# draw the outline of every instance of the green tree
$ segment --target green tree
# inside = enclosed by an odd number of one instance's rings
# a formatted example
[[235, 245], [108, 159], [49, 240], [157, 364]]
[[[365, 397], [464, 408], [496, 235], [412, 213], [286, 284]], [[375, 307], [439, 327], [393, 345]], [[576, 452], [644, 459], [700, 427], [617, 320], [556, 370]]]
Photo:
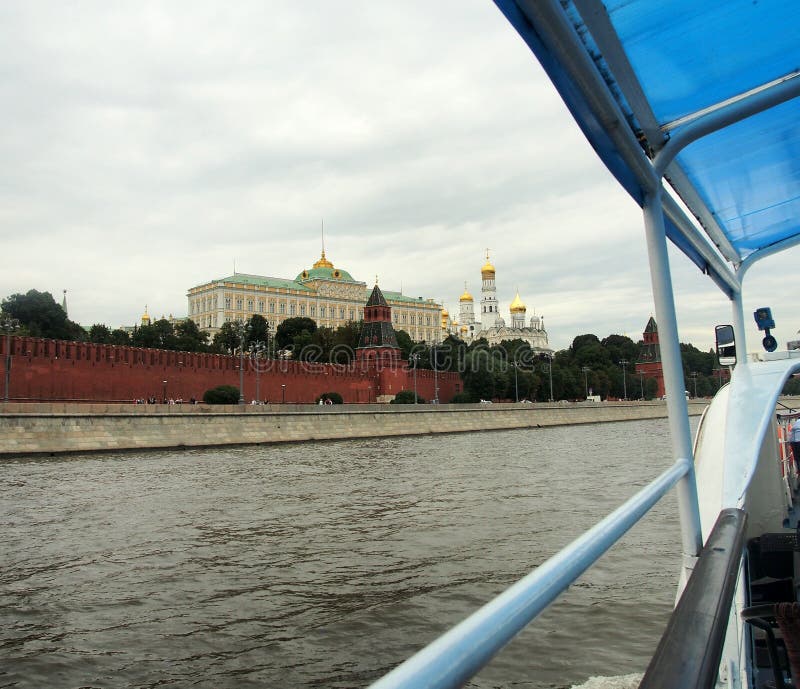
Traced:
[[25, 294], [13, 294], [4, 300], [0, 306], [0, 311], [8, 317], [18, 320], [25, 334], [36, 337], [65, 340], [84, 341], [86, 337], [86, 333], [81, 326], [68, 319], [66, 313], [49, 292], [40, 292], [32, 288]]
[[259, 342], [266, 345], [269, 338], [269, 325], [266, 319], [259, 314], [254, 314], [247, 322], [246, 326], [247, 330], [246, 345], [248, 347], [254, 343]]
[[212, 351], [221, 354], [233, 354], [239, 346], [240, 342], [240, 338], [236, 322], [225, 321], [213, 338], [211, 347]]
[[318, 348], [320, 356], [320, 361], [331, 362], [331, 352], [336, 343], [335, 332], [332, 328], [323, 326], [318, 328], [311, 338], [312, 345]]
[[306, 317], [293, 317], [285, 320], [279, 324], [276, 330], [275, 337], [276, 344], [279, 349], [285, 349], [293, 345], [295, 338], [300, 335], [305, 331], [309, 337], [313, 335], [317, 329], [315, 321]]
[[131, 345], [135, 347], [148, 348], [156, 348], [158, 343], [158, 336], [151, 324], [146, 324], [135, 328], [131, 336]]
[[619, 362], [624, 360], [628, 362], [632, 365], [638, 360], [640, 350], [638, 344], [626, 336], [620, 335], [609, 335], [601, 341], [601, 345], [605, 348], [608, 353], [610, 360], [615, 364], [619, 364]]
[[101, 344], [108, 344], [112, 343], [112, 337], [111, 332], [107, 326], [102, 324], [94, 324], [89, 328], [88, 338], [89, 342]]
[[175, 348], [180, 351], [191, 352], [203, 352], [208, 351], [208, 340], [209, 336], [206, 331], [200, 331], [198, 324], [189, 318], [180, 322], [175, 326], [174, 331], [175, 338], [174, 341]]
[[118, 345], [130, 345], [130, 336], [128, 332], [120, 328], [119, 328], [112, 331], [110, 335], [111, 340], [111, 344]]
[[403, 330], [395, 330], [396, 339], [401, 351], [401, 359], [408, 361], [414, 345], [413, 340], [407, 332]]

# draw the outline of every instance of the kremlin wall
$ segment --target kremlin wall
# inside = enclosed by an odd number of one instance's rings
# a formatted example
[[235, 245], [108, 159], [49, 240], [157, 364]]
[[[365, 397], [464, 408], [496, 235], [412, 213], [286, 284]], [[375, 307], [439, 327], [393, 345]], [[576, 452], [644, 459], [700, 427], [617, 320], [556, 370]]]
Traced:
[[[8, 399], [13, 402], [63, 401], [82, 402], [132, 402], [138, 399], [202, 400], [205, 391], [220, 385], [240, 386], [239, 356], [190, 353], [22, 337], [0, 338], [0, 357], [4, 361], [9, 340], [12, 363]], [[324, 392], [338, 392], [346, 403], [389, 402], [400, 390], [414, 390], [414, 374], [405, 361], [358, 360], [348, 365], [311, 363], [282, 360], [259, 360], [254, 362], [244, 357], [244, 396], [248, 403], [255, 398], [258, 385], [258, 400], [276, 403], [313, 403]], [[438, 372], [434, 381], [434, 371], [419, 369], [416, 374], [417, 393], [426, 400], [434, 399], [434, 385], [438, 384], [440, 402], [446, 402], [463, 389], [458, 373]]]
[[25, 337], [1, 338], [0, 359], [7, 361], [10, 352], [12, 365], [9, 388], [5, 394], [10, 401], [132, 402], [136, 400], [181, 401], [202, 400], [204, 391], [222, 385], [241, 386], [245, 402], [313, 403], [324, 393], [336, 392], [348, 403], [390, 402], [401, 390], [414, 390], [425, 399], [447, 402], [462, 389], [458, 373], [411, 370], [401, 358], [392, 323], [391, 308], [376, 284], [364, 308], [363, 324], [354, 362], [347, 364], [327, 364], [279, 359], [252, 359], [245, 357], [134, 348], [122, 346], [49, 340]]

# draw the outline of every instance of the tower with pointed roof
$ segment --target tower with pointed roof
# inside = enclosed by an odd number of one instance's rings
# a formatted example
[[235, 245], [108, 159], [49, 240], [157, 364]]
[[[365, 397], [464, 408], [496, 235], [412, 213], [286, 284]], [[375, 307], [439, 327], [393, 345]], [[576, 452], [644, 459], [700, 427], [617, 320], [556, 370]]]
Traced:
[[657, 325], [652, 315], [648, 321], [643, 333], [643, 346], [641, 350], [640, 359], [636, 362], [635, 369], [637, 374], [641, 374], [645, 378], [654, 379], [657, 385], [656, 394], [659, 397], [665, 394], [665, 386], [661, 359], [659, 339]]
[[364, 315], [362, 329], [355, 357], [358, 361], [382, 363], [399, 362], [400, 358], [400, 352], [392, 322], [391, 309], [376, 282], [364, 309]]

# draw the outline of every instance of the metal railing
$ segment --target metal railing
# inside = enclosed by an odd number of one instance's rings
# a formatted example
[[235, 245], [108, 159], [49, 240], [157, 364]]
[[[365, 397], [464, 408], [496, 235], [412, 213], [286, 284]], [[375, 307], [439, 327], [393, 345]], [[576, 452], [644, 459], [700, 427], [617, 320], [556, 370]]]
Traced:
[[661, 640], [638, 689], [710, 689], [715, 686], [744, 546], [746, 513], [739, 509], [728, 508], [721, 511], [688, 582], [662, 636]]
[[475, 674], [507, 643], [546, 608], [585, 571], [590, 567], [658, 502], [678, 481], [689, 473], [692, 467], [691, 462], [685, 458], [679, 460], [647, 486], [597, 524], [541, 565], [449, 631], [371, 685], [371, 689], [445, 689], [459, 687]]

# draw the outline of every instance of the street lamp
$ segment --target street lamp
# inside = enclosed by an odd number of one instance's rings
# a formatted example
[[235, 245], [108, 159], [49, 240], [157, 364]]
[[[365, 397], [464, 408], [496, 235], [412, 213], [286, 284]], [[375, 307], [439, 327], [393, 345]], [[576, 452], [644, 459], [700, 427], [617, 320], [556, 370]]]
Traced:
[[18, 319], [4, 318], [0, 322], [0, 332], [6, 333], [6, 338], [5, 375], [4, 402], [8, 402], [9, 398], [10, 380], [10, 375], [12, 359], [11, 352], [11, 334], [20, 327]]
[[644, 390], [643, 385], [644, 373], [639, 371], [641, 390], [641, 398], [644, 402]]
[[553, 354], [551, 353], [547, 355], [549, 362], [549, 374], [550, 396], [550, 403], [554, 402], [553, 385], [552, 372], [553, 358]]
[[626, 366], [629, 362], [623, 359], [619, 361], [623, 369], [623, 383], [624, 395], [622, 399], [627, 400], [627, 396], [626, 373]]
[[697, 372], [693, 372], [692, 371], [691, 376], [693, 378], [694, 388], [694, 397], [697, 398], [697, 378], [698, 374]]
[[281, 384], [282, 394], [282, 404], [285, 404], [285, 392], [286, 386], [285, 384]]
[[436, 346], [435, 343], [432, 347], [433, 355], [434, 382], [434, 403], [437, 404], [439, 403], [438, 372], [438, 358], [437, 353]]
[[516, 361], [510, 363], [514, 370], [515, 382], [515, 402], [519, 403], [518, 384], [518, 377], [517, 373], [518, 365]]
[[260, 394], [259, 379], [260, 367], [259, 356], [264, 350], [264, 343], [260, 342], [253, 342], [250, 349], [251, 358], [251, 362], [254, 362], [256, 382], [256, 398], [255, 396], [256, 403], [260, 403]]
[[419, 356], [417, 353], [411, 353], [410, 358], [414, 364], [413, 372], [414, 388], [414, 404], [417, 405], [417, 363]]
[[168, 381], [167, 380], [163, 380], [162, 382], [163, 386], [163, 393], [162, 400], [163, 398], [163, 403], [167, 403], [167, 385]]
[[588, 378], [587, 374], [591, 369], [587, 366], [583, 366], [581, 369], [584, 374], [585, 384], [586, 399], [588, 399], [589, 394], [588, 391]]
[[240, 393], [238, 405], [245, 405], [244, 390], [244, 342], [248, 327], [246, 323], [240, 320], [236, 322], [240, 341], [239, 346], [240, 364], [239, 362], [240, 380], [240, 385], [239, 387]]

